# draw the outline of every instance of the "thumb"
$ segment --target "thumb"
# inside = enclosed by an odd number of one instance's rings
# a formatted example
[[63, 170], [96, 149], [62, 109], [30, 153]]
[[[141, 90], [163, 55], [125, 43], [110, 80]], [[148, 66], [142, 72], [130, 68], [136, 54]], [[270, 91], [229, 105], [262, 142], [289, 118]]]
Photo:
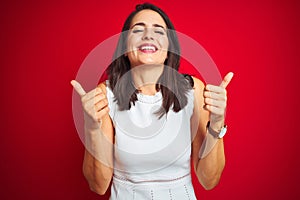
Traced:
[[86, 93], [84, 89], [82, 87], [80, 83], [75, 80], [73, 80], [72, 79], [71, 84], [75, 90], [81, 97], [85, 95]]
[[230, 82], [233, 77], [234, 74], [231, 72], [229, 72], [224, 78], [221, 84], [220, 83], [220, 87], [226, 88]]

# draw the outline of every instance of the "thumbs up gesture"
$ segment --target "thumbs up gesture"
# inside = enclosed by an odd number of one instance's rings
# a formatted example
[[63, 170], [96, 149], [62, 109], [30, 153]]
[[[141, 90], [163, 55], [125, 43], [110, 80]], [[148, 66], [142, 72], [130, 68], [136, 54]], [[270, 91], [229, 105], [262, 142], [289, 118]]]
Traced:
[[84, 116], [86, 128], [91, 129], [96, 129], [100, 127], [102, 118], [109, 112], [108, 103], [106, 96], [100, 87], [96, 87], [96, 88], [87, 93], [85, 91], [82, 87], [80, 83], [72, 79], [71, 83], [76, 92], [80, 95], [83, 109], [84, 111]]
[[227, 104], [227, 93], [226, 88], [230, 82], [233, 76], [233, 72], [229, 72], [224, 78], [220, 86], [210, 85], [211, 84], [206, 85], [204, 93], [204, 101], [205, 105], [204, 108], [210, 112], [210, 125], [213, 129], [217, 130], [221, 128], [224, 124], [225, 112]]

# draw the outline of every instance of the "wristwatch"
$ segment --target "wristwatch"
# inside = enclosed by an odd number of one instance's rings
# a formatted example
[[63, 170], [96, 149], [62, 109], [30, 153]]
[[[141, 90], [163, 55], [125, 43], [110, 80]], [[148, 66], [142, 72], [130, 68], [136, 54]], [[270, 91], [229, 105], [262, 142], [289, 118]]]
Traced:
[[216, 138], [220, 139], [224, 137], [227, 131], [227, 125], [225, 125], [220, 129], [222, 130], [217, 131], [213, 130], [210, 126], [210, 120], [207, 124], [207, 129], [210, 134]]

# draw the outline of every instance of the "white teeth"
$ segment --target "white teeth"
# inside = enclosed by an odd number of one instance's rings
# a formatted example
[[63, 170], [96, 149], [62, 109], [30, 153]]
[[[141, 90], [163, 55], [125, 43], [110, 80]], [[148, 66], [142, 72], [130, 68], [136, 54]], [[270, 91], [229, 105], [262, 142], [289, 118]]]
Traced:
[[150, 50], [155, 51], [155, 47], [153, 46], [143, 46], [139, 49], [144, 50]]

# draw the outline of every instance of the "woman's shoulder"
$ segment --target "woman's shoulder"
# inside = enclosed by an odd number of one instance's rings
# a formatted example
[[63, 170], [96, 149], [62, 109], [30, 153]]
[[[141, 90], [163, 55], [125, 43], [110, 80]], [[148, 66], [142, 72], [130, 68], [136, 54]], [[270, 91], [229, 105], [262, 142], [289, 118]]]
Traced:
[[193, 86], [194, 92], [194, 102], [195, 100], [196, 104], [201, 105], [204, 103], [204, 98], [203, 94], [205, 89], [205, 84], [199, 79], [195, 77], [192, 77], [194, 81], [194, 88]]
[[193, 80], [194, 84], [194, 89], [197, 90], [202, 90], [203, 91], [205, 87], [204, 83], [199, 79], [197, 77], [191, 76]]

